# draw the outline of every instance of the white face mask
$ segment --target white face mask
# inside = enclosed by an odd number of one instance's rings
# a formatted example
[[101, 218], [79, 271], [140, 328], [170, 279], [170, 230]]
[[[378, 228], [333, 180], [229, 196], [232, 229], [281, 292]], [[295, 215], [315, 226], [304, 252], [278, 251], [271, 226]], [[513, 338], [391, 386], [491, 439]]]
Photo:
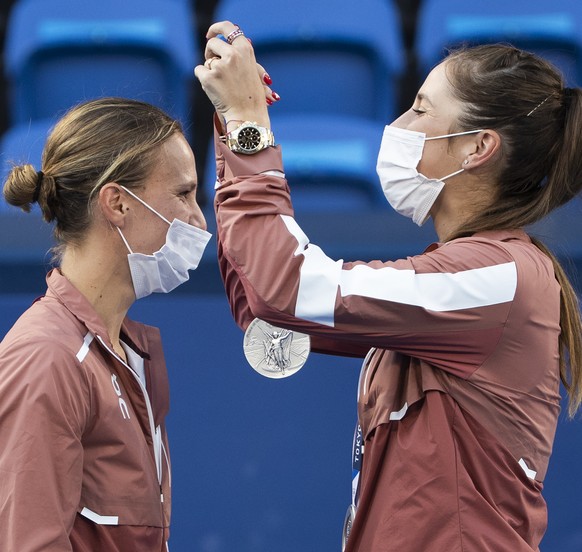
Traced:
[[426, 220], [433, 205], [444, 186], [444, 180], [463, 172], [463, 168], [440, 179], [430, 179], [418, 172], [417, 168], [422, 156], [425, 141], [440, 139], [481, 132], [481, 130], [475, 130], [427, 138], [425, 133], [407, 130], [387, 125], [384, 130], [377, 163], [377, 171], [384, 194], [391, 206], [399, 213], [412, 219], [420, 227]]
[[206, 231], [176, 219], [171, 223], [154, 209], [127, 188], [120, 186], [127, 192], [168, 224], [169, 228], [166, 237], [166, 242], [160, 249], [151, 255], [133, 252], [120, 229], [116, 228], [129, 251], [128, 258], [136, 300], [155, 292], [162, 293], [168, 293], [189, 279], [188, 271], [196, 269], [211, 235]]

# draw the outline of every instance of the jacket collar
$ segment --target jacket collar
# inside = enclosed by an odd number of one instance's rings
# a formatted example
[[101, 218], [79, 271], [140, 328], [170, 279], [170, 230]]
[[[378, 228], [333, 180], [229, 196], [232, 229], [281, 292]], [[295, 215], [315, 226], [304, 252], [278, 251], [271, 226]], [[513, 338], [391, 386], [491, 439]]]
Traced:
[[474, 237], [483, 238], [499, 241], [511, 241], [516, 240], [531, 243], [531, 240], [528, 234], [523, 229], [520, 228], [516, 229], [505, 229], [493, 230], [485, 231], [474, 234]]
[[[57, 299], [94, 335], [98, 335], [111, 347], [111, 342], [106, 328], [101, 318], [87, 299], [61, 272], [57, 267], [47, 274], [47, 282], [48, 290], [46, 295]], [[122, 339], [137, 353], [145, 359], [150, 359], [147, 351], [148, 331], [144, 332], [144, 326], [134, 322], [126, 317], [122, 325]]]
[[[122, 325], [122, 340], [144, 359], [148, 384], [148, 391], [154, 412], [156, 424], [160, 422], [168, 411], [167, 396], [168, 382], [159, 329], [135, 322], [126, 317]], [[107, 330], [101, 318], [87, 299], [56, 267], [47, 274], [47, 284], [48, 288], [46, 296], [54, 298], [64, 305], [79, 322], [84, 325], [91, 334], [100, 336], [109, 349], [113, 349]]]
[[[466, 238], [458, 238], [461, 239], [466, 239], [481, 238], [499, 241], [511, 241], [516, 240], [531, 243], [531, 240], [528, 234], [522, 229], [518, 228], [519, 229], [504, 229], [483, 231], [474, 234]], [[424, 252], [430, 252], [452, 242], [434, 242], [426, 248]], [[452, 240], [453, 242], [457, 240]]]
[[110, 340], [107, 331], [101, 318], [87, 299], [61, 272], [57, 267], [49, 272], [46, 279], [48, 288], [46, 296], [55, 298], [67, 308], [92, 334], [101, 336], [109, 345]]

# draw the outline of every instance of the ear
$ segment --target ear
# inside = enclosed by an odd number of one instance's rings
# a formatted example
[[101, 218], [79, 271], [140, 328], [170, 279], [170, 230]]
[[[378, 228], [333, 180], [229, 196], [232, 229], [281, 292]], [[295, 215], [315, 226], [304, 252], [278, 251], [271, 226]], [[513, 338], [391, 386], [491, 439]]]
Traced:
[[472, 151], [467, 154], [462, 164], [463, 169], [474, 169], [486, 165], [496, 159], [497, 155], [501, 149], [501, 137], [495, 130], [486, 129], [475, 135], [475, 140], [471, 143]]
[[123, 193], [118, 184], [111, 182], [106, 184], [100, 189], [97, 201], [104, 218], [117, 227], [123, 228], [129, 207], [127, 200], [127, 194]]

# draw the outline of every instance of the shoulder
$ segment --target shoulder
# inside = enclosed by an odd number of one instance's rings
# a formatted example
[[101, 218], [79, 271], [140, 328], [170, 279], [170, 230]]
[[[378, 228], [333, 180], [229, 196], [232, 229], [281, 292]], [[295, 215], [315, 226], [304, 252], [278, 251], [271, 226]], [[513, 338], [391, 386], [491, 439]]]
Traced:
[[441, 244], [434, 244], [426, 251], [422, 257], [440, 259], [462, 269], [475, 268], [510, 262], [522, 263], [551, 264], [551, 260], [537, 247], [523, 230], [508, 230], [483, 232], [473, 236], [460, 238]]
[[500, 266], [515, 263], [516, 258], [512, 247], [508, 247], [505, 241], [478, 236], [474, 237], [460, 238], [441, 244], [435, 244], [427, 249], [424, 253], [410, 259], [416, 270], [422, 272], [440, 272], [455, 273], [470, 270]]
[[554, 280], [554, 269], [552, 261], [547, 255], [536, 246], [525, 232], [520, 230], [501, 232], [487, 232], [473, 237], [456, 240], [449, 245], [456, 244], [456, 251], [468, 254], [472, 251], [471, 257], [478, 257], [477, 262], [493, 263], [510, 262], [515, 263], [518, 273], [522, 276], [530, 277], [535, 274], [543, 278], [550, 278]]
[[88, 329], [60, 303], [49, 298], [44, 298], [35, 303], [23, 313], [6, 335], [0, 344], [0, 371], [6, 376], [7, 371], [39, 381], [45, 377], [60, 379], [59, 375], [74, 373], [84, 379], [76, 356], [82, 346]]
[[512, 232], [485, 233], [475, 236], [456, 239], [441, 245], [431, 251], [426, 252], [416, 263], [420, 266], [417, 270], [426, 272], [437, 271], [455, 274], [462, 272], [477, 277], [471, 280], [480, 286], [488, 281], [494, 286], [508, 285], [518, 293], [537, 295], [551, 291], [548, 300], [554, 300], [559, 288], [555, 275], [552, 260], [539, 249], [523, 231], [514, 231]]
[[62, 302], [55, 298], [50, 296], [43, 296], [32, 303], [30, 307], [24, 311], [7, 334], [6, 338], [14, 334], [23, 334], [36, 337], [45, 336], [53, 337], [59, 335], [84, 334], [85, 324], [68, 309]]

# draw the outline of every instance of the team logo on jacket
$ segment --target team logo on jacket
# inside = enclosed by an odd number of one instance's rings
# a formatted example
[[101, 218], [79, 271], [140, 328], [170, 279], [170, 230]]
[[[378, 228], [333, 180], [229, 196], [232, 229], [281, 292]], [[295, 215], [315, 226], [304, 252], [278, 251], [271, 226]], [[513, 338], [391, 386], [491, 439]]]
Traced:
[[111, 380], [112, 384], [116, 394], [118, 398], [119, 407], [121, 411], [122, 415], [124, 419], [129, 419], [130, 416], [126, 401], [123, 399], [122, 394], [121, 388], [117, 380], [117, 375], [112, 373]]

